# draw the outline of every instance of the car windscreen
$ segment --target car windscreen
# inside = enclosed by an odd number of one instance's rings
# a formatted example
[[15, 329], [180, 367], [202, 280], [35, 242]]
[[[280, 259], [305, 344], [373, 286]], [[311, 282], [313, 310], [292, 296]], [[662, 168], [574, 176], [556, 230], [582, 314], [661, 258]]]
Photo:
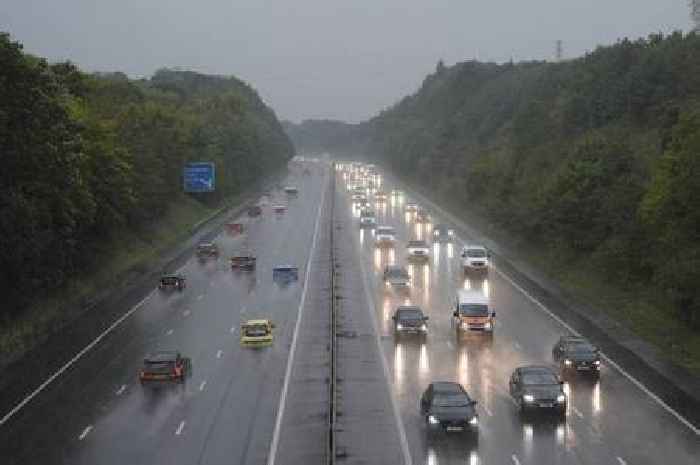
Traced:
[[176, 284], [178, 280], [178, 278], [176, 277], [164, 277], [160, 279], [163, 284]]
[[404, 270], [400, 269], [389, 269], [387, 272], [387, 277], [390, 278], [402, 278], [407, 276], [408, 275]]
[[391, 228], [378, 228], [376, 232], [377, 234], [388, 235], [394, 235], [394, 230]]
[[171, 371], [174, 365], [174, 362], [168, 361], [145, 361], [144, 365], [144, 369], [146, 372], [159, 373], [166, 373]]
[[558, 380], [554, 374], [542, 371], [544, 372], [538, 372], [524, 373], [522, 376], [522, 380], [523, 384], [530, 385], [551, 385], [558, 384]]
[[418, 309], [400, 309], [397, 313], [398, 319], [403, 320], [422, 320], [424, 317], [422, 312]]
[[462, 394], [458, 394], [454, 395], [441, 395], [434, 398], [433, 404], [438, 407], [465, 407], [469, 406], [470, 399], [466, 396]]
[[595, 353], [596, 351], [595, 347], [587, 343], [577, 343], [575, 344], [571, 344], [567, 346], [567, 352], [571, 353], [580, 354], [586, 354]]
[[267, 330], [266, 326], [262, 325], [250, 325], [252, 326], [247, 326], [245, 329], [245, 335], [249, 337], [259, 337], [264, 336], [267, 334]]
[[472, 316], [477, 317], [488, 316], [489, 312], [488, 311], [488, 306], [484, 304], [459, 304], [459, 310], [460, 314], [464, 316]]
[[483, 258], [487, 256], [486, 252], [484, 250], [478, 249], [469, 249], [466, 251], [466, 255], [471, 258]]

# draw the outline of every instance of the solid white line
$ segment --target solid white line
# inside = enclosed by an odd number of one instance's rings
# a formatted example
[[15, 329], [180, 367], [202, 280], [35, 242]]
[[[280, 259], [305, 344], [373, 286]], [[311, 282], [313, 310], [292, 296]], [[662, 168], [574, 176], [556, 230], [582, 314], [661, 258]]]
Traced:
[[[387, 359], [382, 346], [377, 318], [377, 313], [375, 303], [370, 293], [367, 281], [369, 277], [367, 273], [362, 254], [356, 249], [363, 277], [362, 281], [367, 303], [367, 309], [370, 315], [375, 335], [375, 340], [382, 364], [389, 394], [391, 400], [392, 408], [399, 436], [400, 443], [405, 465], [412, 465], [412, 460], [405, 430], [396, 396], [390, 385], [392, 384], [391, 380], [392, 378]], [[353, 240], [353, 244], [357, 247], [357, 243]]]
[[120, 396], [126, 389], [126, 384], [123, 384], [116, 392], [115, 394], [118, 396]]
[[181, 421], [178, 427], [175, 432], [175, 435], [181, 435], [185, 425], [185, 420]]
[[[601, 352], [601, 356], [606, 363], [614, 368], [667, 411], [688, 428], [697, 435], [700, 435], [700, 428], [695, 427], [694, 425], [666, 403], [658, 396], [651, 391], [638, 380], [610, 358]], [[581, 336], [581, 334], [552, 312], [545, 306], [520, 286], [510, 277], [498, 269], [494, 267], [495, 271], [532, 302], [540, 309], [565, 328], [572, 334], [576, 336]]]
[[32, 392], [28, 395], [11, 410], [0, 419], [0, 427], [13, 416], [57, 378], [74, 364], [125, 320], [141, 307], [143, 303], [155, 293], [157, 289], [154, 289], [132, 308], [118, 319], [84, 348]]
[[516, 455], [514, 454], [512, 454], [511, 458], [515, 465], [520, 465], [520, 463]]
[[93, 426], [92, 425], [88, 425], [81, 433], [78, 439], [82, 441], [83, 440], [84, 440], [93, 428]]
[[200, 391], [203, 391], [207, 383], [207, 381], [205, 380], [203, 380], [200, 385], [199, 388]]
[[223, 351], [221, 350], [219, 350], [216, 355], [217, 358], [221, 358], [223, 354]]
[[302, 319], [308, 287], [312, 262], [316, 247], [319, 226], [325, 200], [327, 188], [327, 185], [323, 190], [321, 201], [319, 205], [312, 240], [311, 248], [307, 262], [303, 287], [291, 344], [287, 362], [286, 370], [278, 407], [273, 434], [267, 458], [267, 465], [275, 465], [277, 451], [281, 429], [281, 425], [286, 405], [287, 396], [296, 349], [300, 326]]
[[617, 459], [618, 463], [621, 465], [627, 465], [626, 461], [622, 459], [622, 458], [618, 456]]

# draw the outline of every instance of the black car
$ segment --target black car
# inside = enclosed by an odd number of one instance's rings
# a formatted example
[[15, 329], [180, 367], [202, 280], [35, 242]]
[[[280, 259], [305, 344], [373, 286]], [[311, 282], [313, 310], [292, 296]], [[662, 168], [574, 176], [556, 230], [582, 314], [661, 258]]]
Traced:
[[166, 382], [173, 382], [182, 383], [189, 374], [190, 368], [190, 363], [189, 359], [182, 356], [179, 352], [173, 351], [159, 351], [144, 356], [143, 365], [139, 373], [139, 380], [142, 385], [151, 384], [158, 384]]
[[158, 285], [158, 289], [163, 290], [175, 289], [182, 292], [186, 286], [186, 281], [184, 276], [177, 274], [172, 275], [165, 275], [161, 276]]
[[537, 411], [553, 411], [563, 416], [566, 415], [567, 397], [563, 389], [563, 383], [552, 368], [544, 366], [523, 366], [515, 369], [510, 378], [509, 385], [509, 392], [520, 408], [521, 413]]
[[454, 230], [450, 228], [444, 224], [437, 224], [433, 229], [433, 242], [452, 242], [454, 239]]
[[428, 328], [426, 323], [429, 317], [424, 315], [420, 307], [416, 306], [399, 306], [392, 317], [394, 324], [394, 332], [395, 336], [399, 336], [403, 334], [413, 334], [421, 336], [427, 335]]
[[465, 389], [458, 382], [432, 382], [421, 397], [420, 404], [421, 413], [424, 417], [428, 434], [432, 435], [442, 432], [454, 432], [470, 434], [476, 436], [478, 435], [478, 427], [479, 421], [476, 406], [477, 402], [471, 399]]
[[562, 336], [555, 345], [552, 350], [552, 354], [554, 361], [559, 363], [560, 367], [560, 372], [562, 375], [578, 373], [587, 374], [595, 377], [599, 377], [601, 364], [599, 350], [584, 338], [573, 336]]

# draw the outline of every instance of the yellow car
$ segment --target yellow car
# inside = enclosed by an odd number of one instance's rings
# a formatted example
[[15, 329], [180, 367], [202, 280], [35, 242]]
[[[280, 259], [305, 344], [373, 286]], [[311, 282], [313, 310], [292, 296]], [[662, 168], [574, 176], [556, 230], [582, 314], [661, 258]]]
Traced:
[[241, 331], [240, 342], [242, 346], [253, 347], [262, 347], [271, 345], [273, 341], [273, 333], [272, 331], [275, 326], [269, 319], [258, 319], [256, 320], [249, 320], [245, 323], [241, 325]]

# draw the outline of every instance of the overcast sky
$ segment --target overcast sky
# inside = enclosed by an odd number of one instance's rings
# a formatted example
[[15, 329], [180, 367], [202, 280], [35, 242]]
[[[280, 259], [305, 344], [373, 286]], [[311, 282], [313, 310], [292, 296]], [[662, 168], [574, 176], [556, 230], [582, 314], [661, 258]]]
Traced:
[[89, 71], [122, 71], [132, 76], [151, 75], [157, 68], [177, 66], [208, 73], [233, 74], [253, 85], [280, 117], [297, 121], [308, 118], [330, 118], [356, 122], [367, 118], [417, 89], [425, 75], [433, 70], [439, 57], [447, 64], [474, 58], [486, 61], [552, 59], [557, 38], [563, 40], [565, 57], [578, 56], [600, 44], [609, 44], [622, 37], [636, 38], [654, 32], [691, 28], [686, 0], [221, 0], [0, 0], [0, 29], [11, 33], [29, 52], [57, 60], [69, 59]]

